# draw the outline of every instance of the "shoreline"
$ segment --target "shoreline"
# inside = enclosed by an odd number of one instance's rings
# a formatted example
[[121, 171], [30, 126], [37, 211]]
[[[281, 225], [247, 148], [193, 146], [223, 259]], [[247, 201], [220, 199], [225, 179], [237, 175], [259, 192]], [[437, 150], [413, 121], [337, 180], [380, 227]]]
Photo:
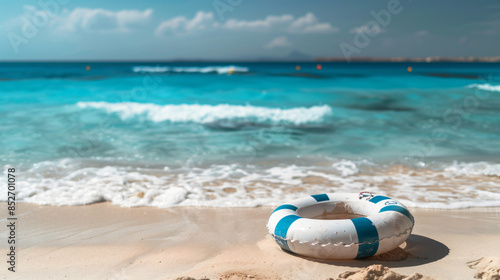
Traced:
[[[453, 210], [409, 208], [417, 221], [412, 234], [403, 247], [408, 255], [406, 259], [398, 261], [387, 261], [372, 259], [341, 261], [321, 261], [304, 258], [282, 252], [267, 233], [266, 224], [273, 207], [239, 208], [181, 207], [162, 209], [147, 207], [124, 208], [104, 202], [82, 206], [44, 206], [27, 203], [19, 203], [17, 209], [17, 270], [15, 277], [47, 279], [173, 279], [183, 276], [214, 279], [240, 279], [248, 274], [255, 279], [321, 279], [336, 278], [341, 272], [356, 271], [373, 264], [381, 264], [400, 274], [410, 275], [416, 272], [435, 279], [473, 279], [477, 271], [468, 267], [467, 263], [485, 257], [500, 257], [500, 207], [459, 209]], [[6, 223], [7, 211], [2, 211], [0, 218]], [[7, 236], [8, 227], [2, 226], [1, 234]], [[6, 210], [6, 202], [1, 202], [0, 207]], [[5, 279], [11, 279], [11, 275], [5, 274]], [[3, 242], [2, 247], [6, 249], [7, 243]]]
[[[327, 159], [315, 161], [307, 159], [298, 164], [302, 159], [280, 163], [260, 160], [250, 164], [225, 164], [196, 167], [176, 168], [165, 166], [130, 166], [95, 160], [85, 161], [69, 159], [63, 159], [57, 161], [34, 165], [25, 172], [24, 180], [19, 182], [20, 191], [16, 195], [17, 200], [44, 205], [78, 205], [110, 201], [114, 204], [126, 207], [150, 206], [163, 208], [175, 206], [190, 207], [254, 207], [262, 205], [277, 205], [314, 193], [342, 192], [346, 193], [366, 191], [384, 195], [392, 195], [408, 207], [454, 209], [473, 207], [500, 207], [498, 196], [500, 169], [500, 164], [485, 162], [454, 162], [437, 170], [430, 166], [418, 169], [396, 164], [386, 166], [363, 160], [356, 161]], [[6, 193], [0, 193], [0, 200], [7, 200]]]

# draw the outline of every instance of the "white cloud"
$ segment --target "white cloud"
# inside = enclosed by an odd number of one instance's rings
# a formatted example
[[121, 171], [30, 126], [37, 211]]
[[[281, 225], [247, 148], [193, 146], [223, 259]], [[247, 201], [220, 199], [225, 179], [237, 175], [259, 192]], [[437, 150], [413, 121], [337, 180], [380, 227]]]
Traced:
[[93, 32], [125, 32], [130, 31], [140, 26], [146, 25], [152, 17], [153, 9], [148, 9], [143, 11], [135, 10], [129, 10], [113, 11], [101, 9], [77, 8], [71, 11], [65, 9], [58, 13], [49, 13], [41, 8], [29, 5], [25, 5], [23, 14], [9, 20], [2, 25], [6, 29], [16, 30], [27, 24], [36, 24], [36, 20], [46, 19], [47, 23], [43, 24], [43, 27], [50, 28], [58, 32], [74, 32], [78, 31]]
[[246, 21], [242, 20], [240, 21], [233, 19], [226, 21], [224, 27], [228, 29], [238, 29], [257, 30], [266, 31], [268, 30], [283, 31], [291, 33], [328, 33], [337, 32], [338, 28], [334, 27], [329, 23], [320, 23], [313, 13], [308, 13], [302, 17], [296, 18], [291, 15], [287, 15], [275, 16], [271, 15], [262, 20]]
[[264, 46], [266, 48], [271, 49], [276, 48], [291, 47], [292, 45], [292, 44], [288, 39], [288, 38], [284, 36], [281, 36], [274, 39]]
[[269, 30], [272, 28], [280, 27], [284, 27], [290, 24], [295, 18], [291, 15], [287, 15], [275, 16], [271, 15], [263, 19], [251, 21], [240, 20], [232, 19], [228, 19], [223, 26], [223, 27], [227, 29], [238, 30], [244, 30], [265, 31]]
[[162, 35], [170, 33], [183, 34], [192, 33], [197, 30], [211, 30], [223, 29], [237, 31], [281, 32], [294, 33], [330, 33], [337, 32], [338, 28], [334, 27], [329, 22], [322, 23], [315, 17], [313, 13], [308, 13], [301, 17], [296, 18], [292, 15], [287, 14], [281, 15], [269, 15], [263, 19], [251, 20], [246, 20], [228, 19], [225, 23], [221, 24], [215, 21], [213, 13], [200, 11], [191, 19], [182, 16], [176, 17], [165, 21], [160, 24], [156, 30], [156, 35]]
[[289, 28], [290, 32], [301, 33], [329, 33], [338, 32], [338, 28], [333, 26], [329, 23], [320, 23], [318, 19], [314, 15], [313, 13], [307, 13], [305, 16], [298, 18], [291, 23]]
[[155, 32], [159, 36], [170, 33], [187, 33], [192, 32], [198, 30], [204, 30], [210, 27], [213, 27], [215, 23], [213, 13], [200, 11], [190, 20], [183, 16], [179, 16], [163, 22], [159, 25]]
[[152, 17], [153, 9], [148, 9], [143, 11], [135, 10], [129, 10], [113, 11], [101, 9], [76, 8], [72, 11], [65, 11], [61, 15], [56, 17], [53, 24], [58, 31], [68, 31], [72, 32], [81, 30], [88, 32], [127, 32], [137, 27], [142, 26], [148, 23]]
[[387, 31], [384, 29], [382, 29], [378, 23], [373, 24], [367, 23], [367, 24], [357, 27], [354, 28], [350, 30], [350, 33], [355, 33], [353, 34], [361, 33], [370, 34], [370, 35], [374, 34], [378, 34]]

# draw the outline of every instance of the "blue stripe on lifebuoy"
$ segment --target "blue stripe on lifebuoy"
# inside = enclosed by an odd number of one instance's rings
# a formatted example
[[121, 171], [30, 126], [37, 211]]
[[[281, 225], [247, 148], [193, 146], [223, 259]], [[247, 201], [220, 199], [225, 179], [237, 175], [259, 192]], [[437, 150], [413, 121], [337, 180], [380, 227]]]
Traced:
[[404, 215], [409, 218], [412, 223], [414, 223], [414, 218], [406, 208], [396, 205], [388, 205], [390, 206], [386, 206], [379, 211], [379, 213], [389, 211], [395, 211], [400, 213]]
[[376, 204], [377, 203], [384, 200], [391, 199], [391, 198], [384, 196], [377, 195], [379, 196], [375, 196], [369, 200], [371, 202]]
[[358, 237], [358, 243], [360, 243], [357, 254], [356, 258], [363, 258], [367, 257], [372, 256], [377, 252], [379, 243], [378, 241], [379, 237], [378, 232], [375, 226], [371, 220], [367, 218], [362, 217], [360, 218], [351, 219], [355, 227]]
[[329, 199], [328, 195], [326, 194], [319, 194], [315, 195], [311, 195], [317, 202], [326, 201], [330, 200]]
[[276, 208], [273, 212], [273, 213], [279, 210], [286, 209], [292, 210], [295, 211], [298, 209], [296, 206], [289, 204], [284, 204]]
[[286, 239], [288, 230], [292, 223], [301, 218], [302, 217], [300, 217], [296, 215], [290, 215], [282, 218], [278, 223], [275, 228], [275, 229], [274, 233], [276, 242], [278, 243], [280, 247], [288, 251], [291, 251], [287, 243]]

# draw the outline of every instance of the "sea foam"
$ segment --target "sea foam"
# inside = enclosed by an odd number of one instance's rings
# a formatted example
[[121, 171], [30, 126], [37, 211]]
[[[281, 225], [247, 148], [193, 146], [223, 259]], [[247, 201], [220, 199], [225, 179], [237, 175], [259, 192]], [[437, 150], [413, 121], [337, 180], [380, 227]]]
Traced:
[[96, 102], [78, 102], [77, 106], [84, 109], [89, 108], [104, 110], [108, 113], [116, 113], [124, 120], [135, 117], [142, 116], [151, 121], [156, 122], [162, 122], [167, 121], [175, 123], [197, 123], [206, 124], [221, 121], [252, 122], [256, 123], [271, 124], [288, 123], [299, 125], [322, 122], [324, 118], [332, 113], [332, 108], [326, 105], [320, 106], [292, 108], [288, 109], [233, 105], [222, 104], [216, 105], [199, 105], [195, 104], [169, 105], [162, 105], [143, 103], [126, 102], [120, 103]]
[[132, 71], [136, 73], [165, 73], [169, 72], [174, 73], [195, 73], [208, 74], [213, 73], [222, 74], [245, 73], [249, 71], [248, 67], [243, 67], [230, 65], [228, 66], [217, 66], [195, 67], [180, 67], [158, 66], [136, 66], [132, 68]]
[[[450, 209], [473, 207], [500, 206], [499, 164], [485, 162], [471, 163], [455, 163], [444, 166], [441, 170], [415, 169], [398, 166], [383, 167], [366, 161], [335, 160], [328, 164], [310, 166], [294, 164], [277, 164], [273, 166], [233, 164], [218, 164], [202, 167], [178, 167], [170, 166], [150, 168], [126, 166], [104, 166], [97, 162], [92, 163], [81, 159], [65, 159], [63, 160], [42, 162], [34, 165], [23, 172], [23, 179], [18, 182], [17, 200], [38, 204], [55, 205], [80, 205], [105, 201], [125, 207], [138, 206], [148, 206], [164, 208], [176, 206], [196, 206], [229, 207], [275, 206], [297, 198], [319, 193], [368, 191], [392, 197], [411, 207]], [[7, 201], [6, 192], [0, 192], [0, 201]]]
[[487, 84], [472, 84], [467, 87], [472, 88], [476, 88], [482, 90], [491, 91], [500, 92], [500, 85], [493, 85], [489, 84], [485, 83]]
[[464, 163], [454, 162], [453, 164], [445, 168], [444, 170], [458, 176], [495, 176], [500, 177], [500, 164], [496, 164], [487, 162], [480, 162]]

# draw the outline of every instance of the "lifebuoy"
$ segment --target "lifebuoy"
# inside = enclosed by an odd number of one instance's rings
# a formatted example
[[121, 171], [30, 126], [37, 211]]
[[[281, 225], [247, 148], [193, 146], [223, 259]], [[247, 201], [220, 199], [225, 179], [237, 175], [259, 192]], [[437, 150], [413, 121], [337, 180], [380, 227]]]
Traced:
[[[274, 210], [269, 219], [267, 226], [269, 232], [282, 249], [301, 255], [318, 258], [329, 259], [348, 259], [363, 258], [384, 253], [394, 249], [403, 243], [411, 233], [414, 225], [414, 218], [406, 207], [399, 202], [386, 196], [376, 195], [366, 192], [358, 194], [319, 194], [295, 200], [290, 203], [281, 205]], [[363, 217], [344, 219], [323, 219], [331, 213], [342, 214], [356, 214]]]

